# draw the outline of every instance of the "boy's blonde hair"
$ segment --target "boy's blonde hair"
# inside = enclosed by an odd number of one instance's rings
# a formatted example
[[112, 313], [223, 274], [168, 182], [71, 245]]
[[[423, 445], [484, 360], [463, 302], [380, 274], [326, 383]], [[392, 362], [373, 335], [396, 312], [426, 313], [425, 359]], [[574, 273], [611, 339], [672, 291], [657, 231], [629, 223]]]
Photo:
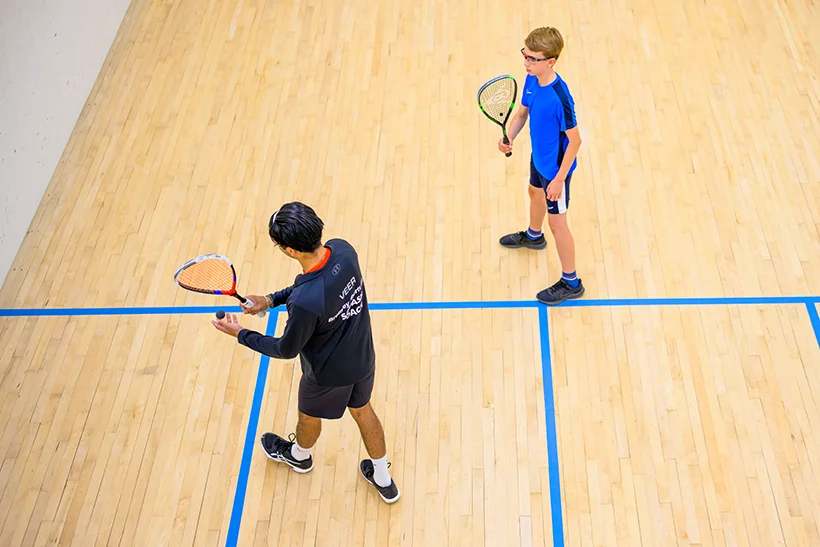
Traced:
[[554, 58], [557, 60], [564, 47], [564, 42], [561, 34], [555, 27], [542, 27], [531, 31], [524, 41], [527, 48], [534, 52], [539, 52], [543, 54], [545, 58]]

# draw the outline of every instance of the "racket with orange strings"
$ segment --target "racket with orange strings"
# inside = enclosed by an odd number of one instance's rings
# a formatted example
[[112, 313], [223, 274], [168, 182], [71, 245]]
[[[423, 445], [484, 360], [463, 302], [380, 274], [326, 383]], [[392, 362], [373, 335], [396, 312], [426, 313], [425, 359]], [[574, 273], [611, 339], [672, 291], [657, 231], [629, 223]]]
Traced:
[[[217, 254], [206, 254], [195, 258], [180, 266], [174, 275], [175, 282], [182, 288], [190, 291], [208, 294], [232, 296], [238, 299], [243, 307], [250, 308], [254, 306], [253, 302], [242, 296], [236, 291], [237, 277], [234, 266], [227, 257]], [[266, 316], [266, 311], [264, 310], [255, 315], [260, 318]]]

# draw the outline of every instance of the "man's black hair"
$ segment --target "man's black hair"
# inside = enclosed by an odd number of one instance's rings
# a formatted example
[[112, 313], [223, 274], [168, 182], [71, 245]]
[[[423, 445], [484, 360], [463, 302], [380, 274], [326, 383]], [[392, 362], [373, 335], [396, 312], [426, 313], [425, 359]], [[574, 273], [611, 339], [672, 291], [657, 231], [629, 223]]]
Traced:
[[284, 205], [271, 216], [269, 223], [269, 235], [274, 243], [282, 247], [288, 247], [301, 252], [312, 252], [320, 247], [323, 228], [324, 224], [311, 207], [299, 202], [292, 202]]

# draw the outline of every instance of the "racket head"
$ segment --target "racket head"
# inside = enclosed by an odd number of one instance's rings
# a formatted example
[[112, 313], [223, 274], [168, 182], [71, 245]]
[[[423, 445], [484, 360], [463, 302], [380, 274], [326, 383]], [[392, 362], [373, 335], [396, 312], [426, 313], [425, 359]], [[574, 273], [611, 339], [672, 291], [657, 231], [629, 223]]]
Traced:
[[[188, 261], [179, 267], [174, 275], [175, 282], [181, 287], [190, 291], [208, 294], [232, 296], [238, 299], [243, 307], [248, 308], [253, 307], [254, 303], [240, 295], [236, 291], [237, 275], [232, 262], [225, 256], [218, 254], [204, 254]], [[264, 310], [254, 314], [261, 318], [267, 314]]]
[[204, 254], [188, 261], [179, 267], [174, 275], [175, 282], [184, 289], [195, 292], [210, 294], [234, 296], [236, 292], [236, 283], [237, 279], [234, 266], [228, 258], [219, 254]]
[[512, 75], [507, 74], [493, 78], [482, 85], [478, 91], [477, 96], [478, 105], [483, 113], [491, 120], [504, 128], [513, 110], [517, 96], [517, 82]]

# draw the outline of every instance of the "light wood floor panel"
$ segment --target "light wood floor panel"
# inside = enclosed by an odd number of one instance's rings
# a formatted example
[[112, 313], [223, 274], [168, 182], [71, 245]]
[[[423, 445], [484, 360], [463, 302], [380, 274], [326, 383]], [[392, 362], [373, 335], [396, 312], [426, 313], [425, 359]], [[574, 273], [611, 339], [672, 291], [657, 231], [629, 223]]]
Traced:
[[[551, 313], [553, 369], [559, 449], [568, 545], [591, 543], [597, 545], [814, 545], [820, 543], [820, 477], [817, 473], [820, 450], [820, 366], [820, 350], [803, 306], [690, 306], [663, 308], [563, 309]], [[591, 347], [582, 342], [592, 337], [602, 342]]]
[[[307, 475], [298, 475], [282, 465], [269, 461], [255, 445], [239, 545], [550, 545], [552, 533], [542, 380], [538, 344], [538, 319], [536, 310], [452, 310], [448, 311], [373, 311], [378, 365], [373, 404], [385, 428], [391, 473], [403, 493], [398, 504], [385, 505], [357, 471], [360, 459], [367, 457], [356, 424], [349, 415], [336, 422], [326, 422], [314, 452], [315, 469]], [[285, 435], [295, 430], [299, 373], [292, 362], [272, 361], [258, 429]]]
[[10, 318], [0, 319], [0, 338], [12, 357], [2, 364], [0, 390], [2, 395], [0, 453], [0, 545], [76, 544], [158, 545], [162, 540], [174, 545], [200, 543], [210, 532], [224, 533], [231, 508], [258, 359], [219, 342], [202, 316], [157, 316]]
[[[203, 316], [3, 318], [0, 339], [11, 346], [21, 329], [34, 335], [18, 339], [23, 345], [38, 348], [30, 358], [14, 356], [3, 368], [0, 452], [0, 543], [19, 545], [52, 542], [63, 544], [192, 545], [225, 542], [259, 357], [214, 332]], [[316, 469], [304, 477], [266, 459], [255, 440], [239, 544], [357, 545], [362, 544], [438, 545], [442, 542], [477, 545], [548, 543], [552, 535], [537, 313], [532, 310], [374, 311], [379, 370], [373, 401], [386, 430], [392, 474], [403, 489], [400, 503], [387, 508], [360, 476], [357, 464], [366, 454], [351, 417], [326, 425], [315, 452]], [[259, 428], [286, 435], [294, 430], [299, 376], [293, 361], [270, 363]]]

